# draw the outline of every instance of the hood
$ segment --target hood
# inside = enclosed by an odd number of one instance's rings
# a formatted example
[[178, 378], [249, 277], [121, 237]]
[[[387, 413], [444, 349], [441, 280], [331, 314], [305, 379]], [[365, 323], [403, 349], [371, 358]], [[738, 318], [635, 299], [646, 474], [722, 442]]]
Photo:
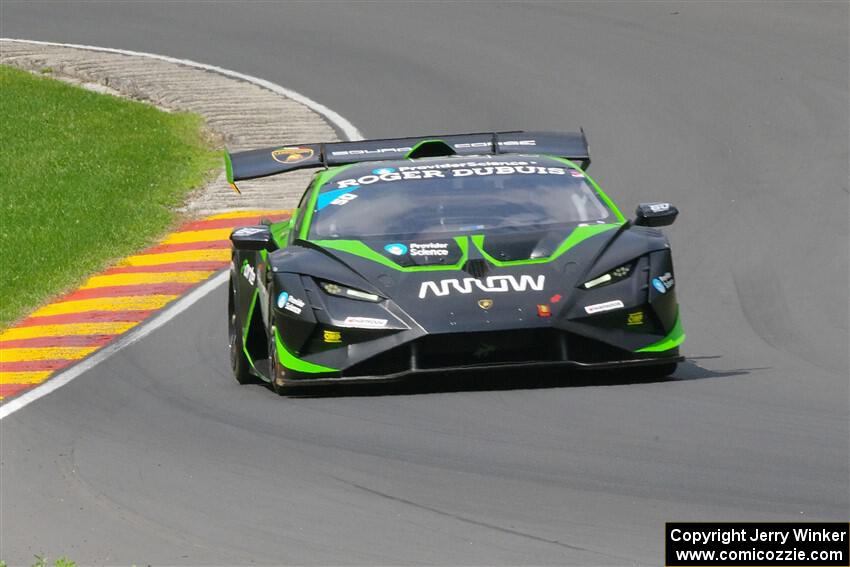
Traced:
[[302, 245], [313, 252], [311, 262], [299, 262], [299, 272], [377, 293], [388, 298], [402, 311], [428, 332], [457, 332], [486, 329], [498, 330], [516, 327], [518, 323], [528, 326], [551, 326], [560, 311], [566, 307], [577, 285], [617, 233], [618, 224], [595, 224], [575, 227], [570, 231], [531, 231], [490, 235], [468, 235], [412, 241], [390, 241], [386, 239], [312, 241]]

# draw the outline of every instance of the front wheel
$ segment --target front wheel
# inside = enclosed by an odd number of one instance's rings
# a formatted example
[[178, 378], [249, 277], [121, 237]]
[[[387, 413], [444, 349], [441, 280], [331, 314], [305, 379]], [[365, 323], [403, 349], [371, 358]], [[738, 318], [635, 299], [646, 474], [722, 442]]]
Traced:
[[678, 364], [674, 362], [672, 363], [668, 363], [646, 367], [644, 372], [646, 377], [652, 379], [660, 379], [665, 378], [673, 374], [677, 368]]
[[230, 283], [230, 293], [228, 305], [228, 332], [230, 356], [231, 367], [236, 381], [240, 384], [248, 384], [254, 382], [254, 378], [251, 374], [249, 364], [243, 348], [242, 332], [236, 311], [236, 291], [232, 281]]

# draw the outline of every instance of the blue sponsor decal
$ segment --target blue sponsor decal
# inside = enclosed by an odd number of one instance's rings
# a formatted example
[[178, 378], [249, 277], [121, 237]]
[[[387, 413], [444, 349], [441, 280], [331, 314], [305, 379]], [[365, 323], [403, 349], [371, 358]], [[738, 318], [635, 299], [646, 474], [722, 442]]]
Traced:
[[403, 244], [399, 243], [393, 243], [385, 246], [384, 248], [387, 252], [396, 256], [401, 256], [407, 254], [408, 250], [407, 246]]
[[377, 169], [372, 170], [373, 175], [379, 175], [393, 173], [397, 170], [394, 168], [379, 168]]
[[341, 189], [333, 190], [319, 195], [316, 210], [318, 211], [323, 209], [335, 201], [342, 196], [352, 192], [359, 188], [359, 186], [353, 186]]
[[286, 304], [289, 298], [289, 294], [286, 292], [281, 292], [278, 297], [277, 300], [277, 307], [279, 308], [283, 308]]
[[664, 294], [667, 292], [667, 288], [660, 278], [656, 277], [651, 280], [653, 286], [659, 293]]

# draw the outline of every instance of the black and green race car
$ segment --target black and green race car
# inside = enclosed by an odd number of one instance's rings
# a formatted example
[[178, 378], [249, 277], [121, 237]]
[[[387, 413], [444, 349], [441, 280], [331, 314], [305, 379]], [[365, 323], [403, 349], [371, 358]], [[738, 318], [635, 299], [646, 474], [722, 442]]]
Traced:
[[229, 341], [233, 371], [240, 384], [260, 378], [279, 392], [291, 385], [383, 380], [418, 374], [501, 368], [555, 367], [597, 369], [640, 367], [642, 375], [670, 375], [682, 359], [678, 347], [684, 341], [669, 242], [657, 227], [672, 224], [679, 211], [665, 202], [640, 204], [634, 220], [627, 220], [585, 171], [590, 163], [585, 133], [507, 132], [285, 146], [226, 155], [230, 183], [305, 168], [320, 168], [288, 221], [239, 228], [233, 231], [229, 305]]

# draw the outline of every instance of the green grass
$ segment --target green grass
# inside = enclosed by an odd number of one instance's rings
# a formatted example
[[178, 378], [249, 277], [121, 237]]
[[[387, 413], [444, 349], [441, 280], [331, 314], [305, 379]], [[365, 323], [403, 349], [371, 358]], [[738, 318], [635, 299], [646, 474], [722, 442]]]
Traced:
[[55, 80], [0, 66], [0, 328], [4, 328], [49, 298], [80, 284], [86, 275], [104, 268], [112, 261], [148, 245], [177, 222], [176, 208], [191, 189], [201, 186], [209, 177], [211, 169], [219, 164], [219, 158], [204, 137], [202, 118], [196, 115], [164, 112], [147, 105], [84, 90]]
[[[64, 557], [59, 558], [54, 562], [53, 567], [76, 567], [76, 563]], [[35, 556], [35, 561], [32, 565], [32, 567], [50, 567], [50, 564], [47, 558], [36, 554]], [[6, 561], [0, 559], [0, 567], [7, 567]]]
[[[70, 560], [63, 556], [64, 557], [59, 558], [54, 562], [53, 567], [76, 567], [76, 563]], [[46, 557], [38, 555], [35, 555], [35, 563], [33, 563], [32, 567], [50, 567], [50, 563]]]

